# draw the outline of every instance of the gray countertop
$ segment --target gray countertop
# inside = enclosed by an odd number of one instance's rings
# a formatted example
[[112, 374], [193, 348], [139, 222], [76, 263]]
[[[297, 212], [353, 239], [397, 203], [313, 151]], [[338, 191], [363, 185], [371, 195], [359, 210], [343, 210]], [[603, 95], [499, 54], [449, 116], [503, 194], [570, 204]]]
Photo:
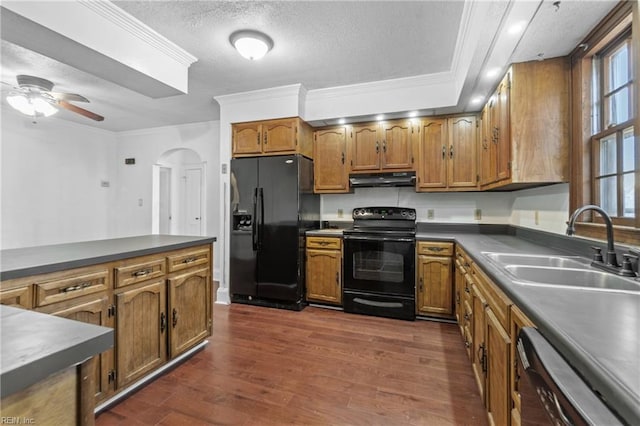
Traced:
[[575, 254], [510, 235], [446, 232], [419, 232], [415, 238], [422, 240], [454, 241], [462, 246], [469, 255], [534, 323], [545, 337], [589, 384], [602, 395], [603, 399], [630, 424], [640, 425], [640, 293], [605, 291], [594, 289], [571, 288], [555, 286], [544, 287], [521, 284], [512, 280], [500, 267], [495, 266], [486, 259], [482, 252], [522, 253], [552, 255], [568, 255]]
[[2, 250], [0, 252], [0, 280], [5, 280], [81, 267], [133, 257], [151, 254], [203, 244], [210, 244], [216, 241], [215, 237], [180, 236], [170, 235], [145, 235], [140, 236], [41, 246]]
[[0, 398], [10, 395], [44, 379], [51, 374], [82, 362], [91, 357], [108, 349], [113, 346], [114, 334], [112, 329], [57, 317], [23, 309], [0, 305], [0, 334], [2, 342], [0, 349]]

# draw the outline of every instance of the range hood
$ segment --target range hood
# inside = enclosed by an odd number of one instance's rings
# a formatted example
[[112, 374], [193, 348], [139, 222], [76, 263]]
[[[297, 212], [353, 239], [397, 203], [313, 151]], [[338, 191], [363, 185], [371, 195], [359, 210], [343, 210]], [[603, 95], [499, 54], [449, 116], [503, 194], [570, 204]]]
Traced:
[[415, 172], [392, 172], [390, 173], [355, 174], [350, 174], [349, 181], [351, 187], [388, 187], [411, 186], [415, 186]]

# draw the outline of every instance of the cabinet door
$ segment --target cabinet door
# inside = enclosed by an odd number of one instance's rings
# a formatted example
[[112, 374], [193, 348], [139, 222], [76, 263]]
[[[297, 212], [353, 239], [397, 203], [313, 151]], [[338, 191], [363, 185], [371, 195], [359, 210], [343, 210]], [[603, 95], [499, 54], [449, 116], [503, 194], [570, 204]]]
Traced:
[[464, 324], [464, 303], [463, 305], [464, 299], [463, 293], [466, 279], [465, 278], [465, 273], [461, 266], [459, 266], [459, 260], [455, 260], [454, 267], [455, 272], [454, 277], [454, 309], [456, 320], [459, 326], [461, 333], [463, 332]]
[[260, 122], [252, 122], [250, 123], [245, 123], [235, 124], [232, 126], [233, 132], [232, 130], [233, 155], [254, 155], [262, 153], [262, 134]]
[[[108, 296], [97, 296], [92, 300], [80, 302], [76, 305], [69, 307], [67, 302], [36, 309], [35, 310], [41, 312], [76, 321], [107, 327], [113, 327], [111, 319], [108, 314]], [[95, 396], [96, 402], [103, 400], [112, 392], [113, 386], [110, 382], [109, 377], [109, 373], [113, 368], [113, 349], [109, 349], [101, 354], [94, 356], [94, 374]], [[63, 303], [67, 307], [60, 307]]]
[[341, 265], [342, 255], [340, 250], [327, 250], [307, 249], [306, 272], [306, 288], [307, 299], [336, 304], [342, 304], [342, 270]]
[[383, 123], [381, 128], [382, 132], [381, 151], [381, 168], [391, 170], [409, 170], [413, 169], [413, 161], [412, 128], [411, 121], [407, 120], [402, 120], [398, 121], [392, 121]]
[[471, 288], [471, 305], [472, 312], [471, 317], [472, 334], [473, 344], [471, 353], [472, 363], [472, 367], [480, 393], [483, 403], [486, 399], [486, 355], [487, 351], [485, 331], [486, 330], [485, 313], [487, 305], [485, 298], [480, 289], [474, 283]]
[[418, 258], [418, 274], [419, 278], [417, 307], [418, 313], [427, 314], [452, 315], [453, 311], [452, 282], [451, 276], [452, 264], [452, 259], [448, 257], [419, 255]]
[[499, 86], [496, 94], [497, 110], [497, 128], [498, 128], [496, 141], [497, 157], [497, 180], [509, 179], [511, 172], [511, 144], [510, 121], [510, 73], [507, 73]]
[[166, 307], [166, 286], [164, 278], [141, 284], [132, 289], [116, 294], [117, 315], [116, 319], [117, 345], [117, 378], [118, 388], [129, 384], [162, 365], [166, 359], [167, 322]]
[[263, 138], [263, 153], [275, 153], [292, 152], [296, 150], [297, 142], [297, 119], [283, 119], [279, 120], [271, 120], [263, 122], [262, 126]]
[[418, 189], [442, 188], [446, 188], [447, 184], [446, 157], [447, 159], [447, 123], [446, 119], [426, 119], [422, 121], [420, 134], [421, 138], [419, 145]]
[[493, 96], [484, 107], [481, 117], [481, 126], [480, 161], [481, 165], [480, 170], [480, 185], [487, 185], [497, 180], [497, 167], [496, 163], [497, 157], [497, 146], [494, 140], [495, 134], [492, 122], [492, 115], [495, 108], [495, 96]]
[[169, 344], [171, 359], [202, 341], [211, 333], [211, 318], [212, 301], [211, 282], [208, 268], [202, 268], [169, 278], [168, 282], [169, 288]]
[[490, 423], [496, 425], [509, 425], [510, 413], [509, 382], [510, 338], [490, 308], [486, 310], [486, 331], [487, 383], [485, 403]]
[[347, 130], [344, 126], [315, 132], [313, 145], [314, 167], [314, 192], [318, 193], [325, 192], [335, 193], [338, 192], [348, 192], [349, 188], [348, 179], [348, 173], [346, 161], [347, 145]]
[[370, 124], [368, 125], [354, 125], [352, 129], [353, 133], [352, 137], [351, 152], [351, 171], [375, 171], [380, 169], [380, 148], [379, 126], [376, 124]]
[[510, 360], [510, 371], [509, 369], [510, 378], [511, 408], [512, 408], [511, 413], [512, 425], [514, 421], [518, 424], [520, 423], [521, 405], [521, 401], [519, 387], [519, 378], [516, 372], [516, 355], [518, 334], [523, 327], [534, 327], [533, 322], [528, 319], [520, 309], [513, 305], [511, 307], [510, 335], [511, 337]]
[[448, 186], [451, 188], [456, 188], [468, 190], [477, 188], [477, 137], [476, 116], [454, 118], [449, 120], [450, 125], [449, 142]]

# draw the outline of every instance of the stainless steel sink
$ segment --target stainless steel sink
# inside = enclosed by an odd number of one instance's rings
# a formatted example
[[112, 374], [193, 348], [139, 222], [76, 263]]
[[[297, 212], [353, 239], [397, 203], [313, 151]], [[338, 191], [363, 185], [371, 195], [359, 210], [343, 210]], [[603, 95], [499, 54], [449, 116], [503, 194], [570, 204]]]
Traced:
[[556, 256], [534, 255], [521, 254], [503, 253], [492, 253], [488, 252], [483, 254], [495, 262], [502, 265], [514, 265], [537, 266], [564, 268], [589, 268], [589, 260], [576, 256]]
[[530, 284], [564, 286], [605, 290], [622, 290], [627, 291], [640, 292], [640, 282], [636, 280], [615, 275], [610, 273], [589, 269], [546, 267], [518, 265], [507, 265], [503, 268], [518, 281], [523, 281]]

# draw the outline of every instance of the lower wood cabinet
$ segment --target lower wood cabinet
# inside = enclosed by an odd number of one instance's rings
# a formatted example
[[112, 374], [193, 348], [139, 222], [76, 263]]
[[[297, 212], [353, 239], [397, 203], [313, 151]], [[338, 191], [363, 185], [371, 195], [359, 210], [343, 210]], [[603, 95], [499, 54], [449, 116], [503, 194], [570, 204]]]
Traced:
[[[86, 297], [81, 300], [75, 300], [51, 305], [35, 309], [36, 311], [86, 323], [113, 328], [113, 317], [111, 313], [108, 294], [104, 293]], [[96, 402], [104, 399], [114, 392], [115, 386], [113, 374], [114, 368], [114, 358], [113, 348], [94, 357], [93, 368], [94, 373], [95, 397]]]
[[454, 313], [453, 300], [453, 243], [445, 242], [434, 242], [418, 241], [417, 246], [417, 274], [416, 307], [417, 314], [445, 317], [453, 317]]
[[342, 239], [333, 237], [308, 237], [306, 245], [306, 297], [308, 301], [318, 302], [338, 305], [342, 305]]
[[510, 351], [510, 380], [511, 406], [511, 425], [520, 425], [521, 415], [521, 404], [519, 378], [516, 372], [517, 357], [516, 355], [518, 334], [523, 327], [534, 327], [533, 322], [516, 306], [512, 304], [511, 309], [510, 336], [511, 340]]
[[508, 333], [498, 320], [492, 309], [486, 309], [486, 368], [487, 372], [486, 395], [485, 402], [490, 424], [501, 425], [508, 425], [510, 418], [510, 405], [511, 399], [509, 393], [510, 382], [509, 378], [510, 372], [510, 349], [511, 341]]
[[34, 310], [44, 313], [115, 329], [115, 347], [94, 357], [90, 365], [94, 374], [96, 405], [151, 373], [169, 360], [178, 356], [206, 339], [212, 333], [212, 314], [213, 298], [211, 277], [212, 263], [212, 249], [210, 245], [202, 245], [69, 270], [9, 280], [0, 282], [0, 303]]
[[212, 331], [212, 285], [208, 268], [198, 268], [168, 277], [168, 288], [169, 354], [172, 359], [184, 352], [206, 338]]
[[164, 279], [155, 279], [128, 288], [115, 295], [117, 316], [116, 321], [116, 337], [117, 383], [118, 387], [127, 386], [163, 364], [167, 358], [166, 344], [167, 340], [167, 329], [166, 284]]

